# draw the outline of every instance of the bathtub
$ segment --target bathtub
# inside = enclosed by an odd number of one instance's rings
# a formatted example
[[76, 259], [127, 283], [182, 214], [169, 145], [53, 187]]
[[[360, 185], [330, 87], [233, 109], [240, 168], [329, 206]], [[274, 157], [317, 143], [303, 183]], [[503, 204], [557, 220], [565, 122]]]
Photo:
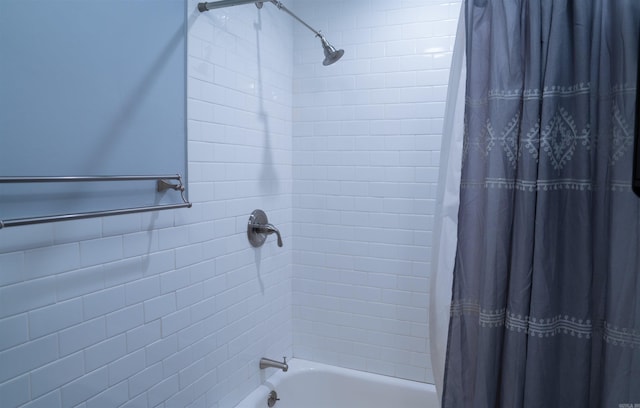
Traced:
[[399, 379], [297, 359], [293, 359], [288, 362], [290, 369], [286, 372], [278, 371], [270, 377], [235, 408], [267, 408], [270, 391], [275, 391], [279, 399], [273, 406], [277, 408], [433, 408], [439, 407], [434, 385]]

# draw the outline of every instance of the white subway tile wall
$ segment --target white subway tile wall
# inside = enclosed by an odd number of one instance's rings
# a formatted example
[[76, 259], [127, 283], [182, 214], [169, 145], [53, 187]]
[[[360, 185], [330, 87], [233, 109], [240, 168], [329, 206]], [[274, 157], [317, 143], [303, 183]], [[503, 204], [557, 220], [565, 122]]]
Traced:
[[302, 26], [295, 26], [293, 128], [294, 163], [293, 346], [296, 357], [418, 381], [433, 382], [428, 345], [428, 300], [431, 245], [440, 144], [449, 69], [460, 6], [460, 1], [427, 0], [418, 1], [358, 0], [354, 1], [318, 1], [298, 0], [294, 11], [304, 16], [312, 16], [313, 26], [321, 30], [335, 47], [345, 49], [343, 60], [324, 68], [319, 41]]
[[[324, 33], [333, 44], [346, 49], [345, 58], [331, 67], [321, 67], [322, 52], [317, 38], [270, 3], [259, 10], [252, 4], [199, 13], [194, 0], [186, 1], [188, 28], [188, 133], [190, 209], [0, 229], [0, 406], [25, 408], [180, 407], [232, 408], [266, 377], [258, 368], [259, 357], [297, 356], [422, 381], [430, 380], [426, 328], [429, 249], [443, 105], [458, 2], [357, 0], [330, 1], [292, 0], [284, 3]], [[250, 248], [245, 234], [249, 214], [256, 208], [262, 208], [283, 234], [284, 248], [278, 248], [272, 236], [261, 249]]]
[[[189, 193], [193, 209], [2, 229], [0, 233], [0, 407], [14, 407], [188, 407], [232, 407], [260, 383], [259, 357], [292, 356], [291, 290], [292, 242], [292, 119], [293, 21], [273, 6], [259, 12], [253, 4], [199, 14], [194, 0], [187, 3], [188, 31], [188, 105]], [[249, 215], [255, 208], [262, 208], [282, 232], [285, 246], [279, 249], [272, 236], [261, 250], [250, 247], [245, 234]]]

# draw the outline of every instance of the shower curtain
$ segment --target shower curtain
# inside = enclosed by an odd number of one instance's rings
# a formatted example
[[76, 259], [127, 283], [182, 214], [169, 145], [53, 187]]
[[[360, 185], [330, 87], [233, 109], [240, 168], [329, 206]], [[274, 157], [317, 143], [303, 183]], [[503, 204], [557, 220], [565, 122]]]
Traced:
[[460, 167], [464, 133], [465, 85], [466, 81], [465, 32], [464, 7], [461, 7], [453, 53], [449, 78], [440, 156], [440, 166], [433, 232], [434, 236], [432, 247], [430, 279], [429, 308], [429, 343], [432, 371], [439, 399], [441, 400], [447, 341], [447, 335], [450, 317], [449, 312], [451, 297], [452, 275], [455, 256], [461, 172]]
[[638, 0], [467, 0], [465, 6], [467, 74], [458, 228], [442, 407], [568, 408], [640, 406], [640, 201], [631, 191], [633, 141], [640, 7]]

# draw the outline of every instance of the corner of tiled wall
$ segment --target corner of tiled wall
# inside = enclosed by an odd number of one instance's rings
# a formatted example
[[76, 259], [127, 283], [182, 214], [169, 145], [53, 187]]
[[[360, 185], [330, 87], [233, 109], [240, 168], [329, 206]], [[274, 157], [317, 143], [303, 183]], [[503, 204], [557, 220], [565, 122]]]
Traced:
[[330, 1], [323, 2], [298, 1], [296, 10], [302, 15], [313, 16], [314, 22], [334, 46], [346, 50], [343, 59], [328, 67], [321, 66], [321, 51], [316, 39], [301, 27], [296, 26], [294, 85], [294, 303], [294, 354], [298, 357], [418, 381], [433, 382], [429, 355], [427, 317], [431, 245], [441, 134], [448, 77], [460, 2], [440, 0], [418, 1]]

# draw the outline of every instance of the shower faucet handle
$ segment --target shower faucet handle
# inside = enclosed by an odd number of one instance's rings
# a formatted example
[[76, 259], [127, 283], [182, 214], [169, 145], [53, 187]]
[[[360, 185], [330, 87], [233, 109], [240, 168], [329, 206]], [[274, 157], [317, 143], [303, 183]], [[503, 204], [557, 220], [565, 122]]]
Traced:
[[247, 229], [247, 236], [252, 246], [259, 247], [263, 245], [267, 236], [275, 233], [277, 236], [277, 243], [279, 247], [283, 246], [282, 238], [279, 230], [273, 225], [268, 222], [268, 219], [264, 211], [258, 209], [253, 211], [249, 218]]
[[270, 235], [274, 233], [277, 235], [277, 245], [280, 247], [284, 246], [283, 245], [281, 235], [279, 231], [276, 227], [269, 223], [265, 224], [257, 225], [253, 225], [253, 228], [254, 232], [261, 233], [261, 234]]

